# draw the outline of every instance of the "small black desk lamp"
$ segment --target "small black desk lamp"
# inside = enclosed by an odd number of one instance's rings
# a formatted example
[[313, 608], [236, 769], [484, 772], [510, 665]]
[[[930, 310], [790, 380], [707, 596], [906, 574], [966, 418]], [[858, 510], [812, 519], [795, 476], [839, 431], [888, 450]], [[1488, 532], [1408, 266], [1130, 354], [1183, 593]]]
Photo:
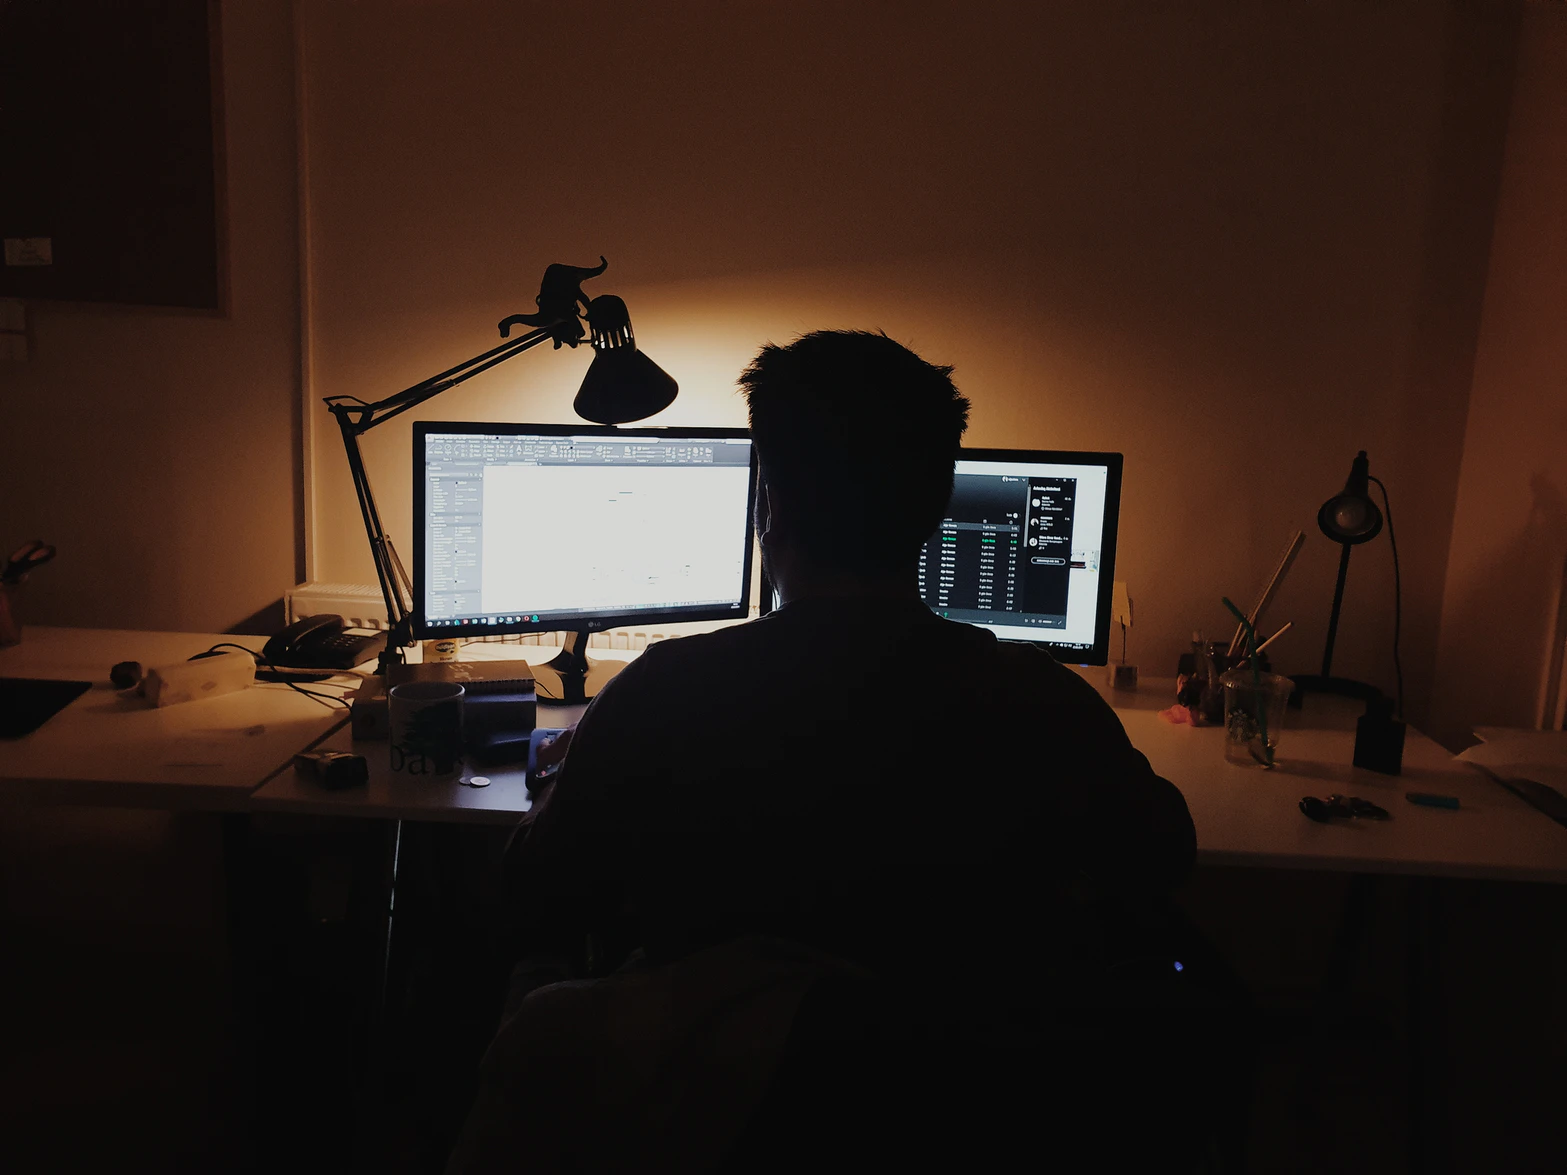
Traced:
[[[389, 621], [388, 640], [379, 660], [379, 673], [403, 659], [403, 648], [412, 643], [413, 585], [381, 522], [360, 451], [359, 437], [382, 423], [543, 342], [575, 348], [587, 334], [595, 355], [574, 401], [574, 411], [586, 420], [609, 425], [633, 422], [655, 414], [674, 402], [678, 383], [637, 348], [624, 300], [610, 294], [588, 300], [581, 283], [606, 271], [608, 262], [601, 256], [600, 266], [588, 268], [553, 264], [546, 269], [537, 299], [538, 313], [511, 315], [498, 324], [503, 340], [517, 324], [536, 329], [373, 404], [351, 396], [333, 396], [324, 401], [339, 425]], [[561, 676], [565, 701], [582, 701], [588, 632], [570, 632], [561, 653], [549, 663]]]
[[1370, 702], [1381, 698], [1381, 691], [1371, 685], [1331, 675], [1332, 658], [1352, 548], [1376, 538], [1383, 528], [1383, 514], [1369, 496], [1369, 465], [1366, 452], [1361, 450], [1354, 461], [1343, 490], [1320, 506], [1317, 517], [1318, 526], [1329, 539], [1341, 544], [1342, 548], [1320, 675], [1292, 675], [1296, 685], [1296, 699], [1307, 693], [1323, 693], [1360, 698]]

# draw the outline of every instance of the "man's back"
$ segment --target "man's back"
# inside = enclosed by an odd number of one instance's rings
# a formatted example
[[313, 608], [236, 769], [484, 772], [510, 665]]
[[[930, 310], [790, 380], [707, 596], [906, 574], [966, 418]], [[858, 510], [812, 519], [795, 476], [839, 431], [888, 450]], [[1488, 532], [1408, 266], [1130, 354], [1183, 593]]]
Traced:
[[1030, 647], [1001, 645], [986, 631], [938, 619], [914, 598], [875, 606], [823, 597], [798, 601], [755, 623], [655, 646], [610, 684], [584, 717], [559, 780], [522, 849], [528, 872], [559, 899], [593, 890], [635, 912], [650, 959], [660, 961], [741, 933], [760, 932], [794, 938], [884, 971], [916, 951], [1003, 954], [1032, 969], [1005, 936], [1022, 933], [1033, 948], [1059, 886], [1080, 872], [1109, 887], [1161, 891], [1185, 876], [1194, 852], [1191, 822], [1178, 791], [1151, 772], [1101, 698], [1075, 675]]

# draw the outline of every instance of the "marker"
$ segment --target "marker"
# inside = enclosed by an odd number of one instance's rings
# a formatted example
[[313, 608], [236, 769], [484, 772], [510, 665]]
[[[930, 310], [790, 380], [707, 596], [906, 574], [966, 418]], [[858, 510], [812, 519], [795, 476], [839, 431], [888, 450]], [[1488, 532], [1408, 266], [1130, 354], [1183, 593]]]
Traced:
[[1458, 797], [1428, 793], [1408, 792], [1405, 797], [1408, 802], [1422, 806], [1455, 810], [1460, 808], [1460, 802]]

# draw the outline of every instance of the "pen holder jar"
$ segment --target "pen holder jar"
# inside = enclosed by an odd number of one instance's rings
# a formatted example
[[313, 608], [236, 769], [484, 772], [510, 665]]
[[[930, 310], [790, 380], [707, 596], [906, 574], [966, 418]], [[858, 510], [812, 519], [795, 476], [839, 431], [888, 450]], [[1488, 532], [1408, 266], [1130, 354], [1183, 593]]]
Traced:
[[1228, 671], [1220, 677], [1224, 695], [1225, 755], [1227, 761], [1241, 765], [1272, 768], [1288, 701], [1294, 687], [1292, 679], [1274, 674], [1241, 669]]
[[1223, 720], [1224, 712], [1223, 691], [1220, 678], [1231, 662], [1220, 645], [1213, 642], [1193, 641], [1192, 654], [1182, 656], [1177, 688], [1177, 703], [1188, 708], [1193, 726], [1219, 725]]

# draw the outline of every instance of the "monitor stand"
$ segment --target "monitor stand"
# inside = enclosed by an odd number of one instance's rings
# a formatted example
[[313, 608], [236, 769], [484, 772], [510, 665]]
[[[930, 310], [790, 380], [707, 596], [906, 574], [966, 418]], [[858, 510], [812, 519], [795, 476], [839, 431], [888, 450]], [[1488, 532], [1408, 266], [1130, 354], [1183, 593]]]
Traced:
[[602, 686], [625, 666], [619, 661], [598, 661], [588, 657], [589, 632], [585, 629], [566, 633], [560, 653], [546, 663], [532, 667], [536, 682], [537, 699], [540, 704], [579, 705], [591, 700]]

